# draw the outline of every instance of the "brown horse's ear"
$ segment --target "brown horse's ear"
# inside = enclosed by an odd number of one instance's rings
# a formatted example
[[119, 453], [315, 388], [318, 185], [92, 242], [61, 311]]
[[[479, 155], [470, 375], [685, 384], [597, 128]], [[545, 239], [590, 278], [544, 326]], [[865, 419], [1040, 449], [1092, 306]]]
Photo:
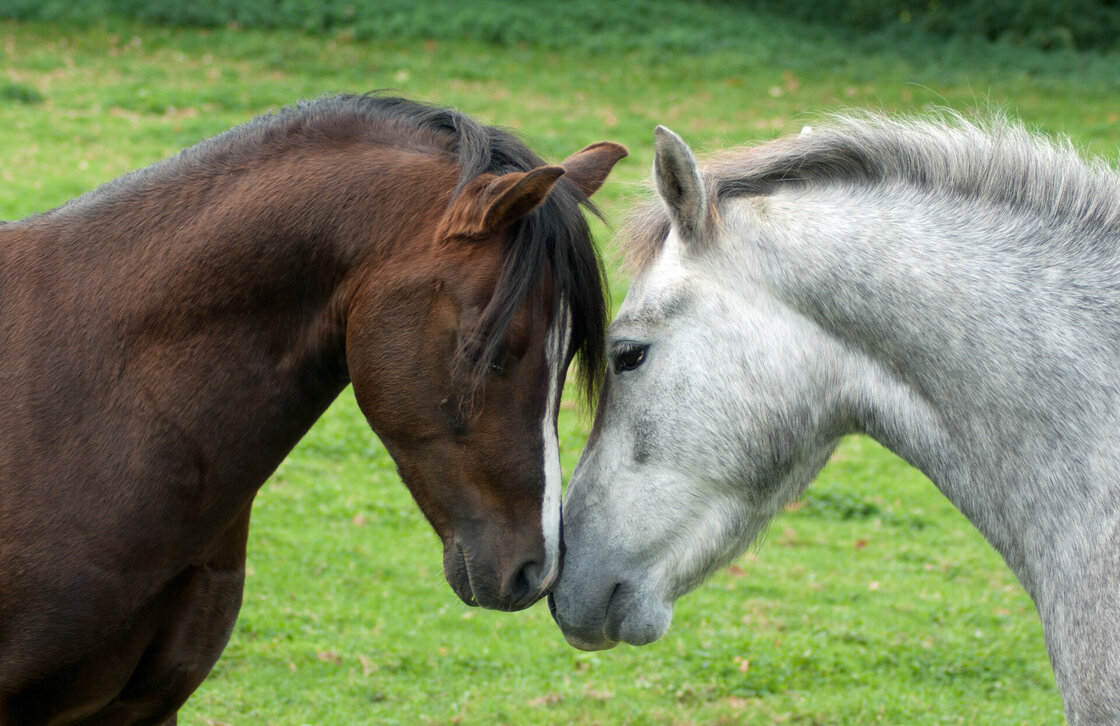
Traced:
[[445, 219], [442, 236], [448, 238], [484, 239], [495, 234], [516, 221], [526, 216], [544, 201], [559, 178], [567, 171], [562, 166], [546, 165], [524, 172], [513, 172], [496, 177], [486, 176], [477, 179], [466, 187], [453, 204]]
[[603, 141], [588, 146], [565, 159], [561, 164], [566, 172], [566, 177], [574, 183], [587, 198], [600, 188], [615, 164], [628, 155], [628, 149], [619, 143]]
[[488, 231], [495, 232], [526, 216], [543, 202], [559, 178], [565, 174], [565, 169], [559, 166], [550, 165], [538, 167], [523, 173], [511, 173], [500, 176], [491, 186], [490, 193], [497, 195], [490, 204], [485, 214], [484, 226]]

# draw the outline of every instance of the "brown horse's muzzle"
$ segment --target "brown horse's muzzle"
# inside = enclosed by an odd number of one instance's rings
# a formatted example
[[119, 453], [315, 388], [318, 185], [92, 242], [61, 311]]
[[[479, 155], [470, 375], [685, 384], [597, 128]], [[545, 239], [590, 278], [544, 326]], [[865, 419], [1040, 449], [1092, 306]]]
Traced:
[[456, 535], [444, 547], [444, 570], [447, 581], [456, 594], [468, 605], [503, 611], [514, 611], [526, 608], [545, 596], [554, 582], [556, 568], [546, 565], [543, 546], [515, 548], [494, 543], [468, 542]]

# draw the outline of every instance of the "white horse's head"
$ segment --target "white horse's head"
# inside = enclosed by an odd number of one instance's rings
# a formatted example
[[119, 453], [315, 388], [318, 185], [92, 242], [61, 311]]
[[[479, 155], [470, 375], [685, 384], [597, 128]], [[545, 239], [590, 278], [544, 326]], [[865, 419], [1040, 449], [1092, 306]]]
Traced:
[[554, 614], [570, 643], [585, 650], [610, 647], [620, 641], [643, 645], [659, 638], [668, 629], [675, 599], [697, 586], [709, 574], [746, 549], [776, 512], [801, 493], [827, 460], [845, 426], [835, 407], [837, 344], [779, 300], [761, 282], [739, 239], [753, 234], [767, 214], [757, 201], [733, 200], [716, 208], [716, 188], [706, 183], [689, 148], [675, 133], [658, 127], [653, 175], [669, 228], [658, 253], [641, 267], [607, 336], [610, 367], [590, 440], [574, 474], [563, 510], [566, 556], [562, 577], [553, 595]]

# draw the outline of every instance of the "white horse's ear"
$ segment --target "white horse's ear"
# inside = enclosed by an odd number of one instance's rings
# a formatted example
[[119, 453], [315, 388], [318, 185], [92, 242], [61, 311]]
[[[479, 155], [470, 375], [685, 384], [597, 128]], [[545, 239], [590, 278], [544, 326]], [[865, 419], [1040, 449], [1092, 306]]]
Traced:
[[655, 128], [656, 149], [653, 172], [658, 193], [668, 209], [671, 218], [685, 244], [701, 240], [708, 215], [707, 194], [694, 156], [687, 144], [676, 134], [662, 126]]

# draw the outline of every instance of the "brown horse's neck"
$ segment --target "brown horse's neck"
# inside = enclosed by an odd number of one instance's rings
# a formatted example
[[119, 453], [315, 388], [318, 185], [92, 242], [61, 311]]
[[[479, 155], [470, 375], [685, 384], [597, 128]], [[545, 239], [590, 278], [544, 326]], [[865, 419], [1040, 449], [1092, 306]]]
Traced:
[[[55, 410], [36, 412], [39, 421], [84, 415], [85, 406], [101, 409], [120, 437], [159, 438], [168, 456], [181, 458], [200, 515], [237, 512], [347, 383], [344, 322], [357, 284], [376, 284], [377, 270], [395, 256], [408, 255], [406, 241], [427, 245], [432, 233], [422, 209], [444, 210], [457, 174], [450, 162], [384, 149], [374, 153], [342, 149], [264, 159], [257, 167], [180, 177], [178, 185], [159, 184], [159, 179], [83, 199], [76, 205], [5, 228], [0, 274], [0, 319], [50, 320], [20, 351], [0, 351], [0, 365], [8, 361], [47, 388], [73, 387], [75, 396], [50, 400]], [[109, 456], [114, 441], [94, 442], [88, 456]], [[142, 478], [148, 465], [137, 462]]]

